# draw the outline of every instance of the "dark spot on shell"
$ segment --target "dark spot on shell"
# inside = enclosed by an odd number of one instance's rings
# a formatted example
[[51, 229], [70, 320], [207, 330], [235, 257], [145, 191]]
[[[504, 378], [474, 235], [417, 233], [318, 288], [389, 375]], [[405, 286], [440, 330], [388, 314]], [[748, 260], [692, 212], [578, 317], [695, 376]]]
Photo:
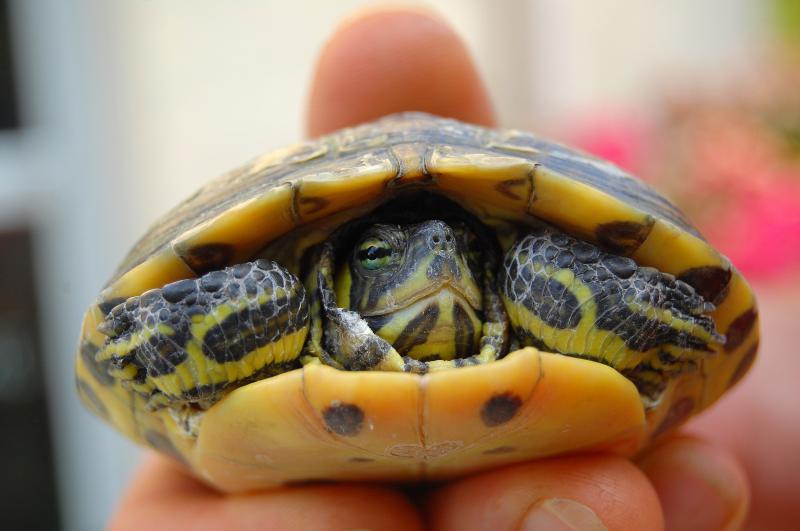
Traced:
[[202, 275], [211, 271], [227, 266], [235, 253], [235, 249], [232, 245], [223, 243], [210, 243], [190, 248], [182, 257], [189, 267], [198, 274]]
[[636, 250], [645, 240], [649, 234], [652, 224], [644, 224], [628, 221], [620, 221], [603, 224], [597, 227], [595, 233], [598, 243], [604, 248], [616, 254], [630, 254]]
[[298, 203], [301, 208], [297, 210], [301, 211], [303, 215], [307, 215], [315, 213], [326, 207], [330, 203], [327, 199], [320, 197], [300, 197]]
[[727, 293], [727, 289], [731, 280], [732, 272], [719, 266], [702, 266], [687, 270], [678, 275], [678, 279], [683, 281], [693, 287], [698, 294], [702, 296], [705, 300], [717, 305], [723, 300]]
[[353, 436], [359, 433], [362, 428], [364, 419], [364, 413], [362, 409], [353, 404], [349, 404], [335, 403], [323, 411], [323, 418], [328, 429], [337, 434], [343, 436]]
[[756, 322], [757, 314], [754, 308], [750, 308], [737, 317], [729, 326], [725, 333], [726, 336], [725, 351], [733, 351], [741, 345], [748, 336]]
[[512, 453], [516, 451], [516, 448], [511, 446], [500, 446], [495, 448], [490, 449], [483, 452], [484, 455], [498, 455]]
[[98, 303], [98, 307], [103, 315], [104, 316], [108, 315], [114, 307], [125, 302], [125, 298], [117, 297]]
[[522, 405], [522, 399], [514, 393], [508, 392], [506, 393], [498, 394], [491, 397], [483, 406], [481, 410], [480, 415], [485, 425], [492, 427], [498, 426], [511, 420]]
[[108, 412], [106, 407], [88, 383], [81, 378], [77, 378], [76, 382], [79, 392], [86, 400], [95, 413], [99, 416], [105, 419], [108, 419]]
[[513, 200], [518, 200], [522, 198], [512, 190], [518, 186], [527, 184], [528, 179], [524, 178], [520, 178], [518, 179], [511, 179], [502, 181], [496, 184], [494, 189], [503, 195]]
[[667, 432], [680, 424], [690, 417], [694, 409], [695, 405], [694, 400], [690, 397], [684, 397], [673, 404], [667, 412], [658, 428], [654, 431], [653, 436], [655, 437]]
[[177, 460], [182, 463], [187, 464], [187, 461], [174, 445], [171, 440], [159, 432], [152, 430], [147, 430], [144, 434], [144, 438], [151, 447]]
[[[603, 264], [616, 276], [623, 279], [626, 279], [632, 276], [637, 270], [637, 264], [632, 259], [620, 256], [608, 255], [603, 260]], [[641, 289], [643, 288], [636, 285]]]
[[730, 378], [728, 388], [732, 387], [742, 379], [752, 366], [755, 360], [758, 350], [760, 344], [756, 343], [745, 353]]
[[371, 458], [361, 457], [353, 457], [349, 459], [350, 462], [359, 463], [363, 463], [374, 462], [375, 460]]
[[186, 279], [169, 284], [163, 287], [161, 291], [163, 299], [170, 303], [180, 303], [188, 294], [193, 293], [196, 289], [196, 282], [192, 279]]

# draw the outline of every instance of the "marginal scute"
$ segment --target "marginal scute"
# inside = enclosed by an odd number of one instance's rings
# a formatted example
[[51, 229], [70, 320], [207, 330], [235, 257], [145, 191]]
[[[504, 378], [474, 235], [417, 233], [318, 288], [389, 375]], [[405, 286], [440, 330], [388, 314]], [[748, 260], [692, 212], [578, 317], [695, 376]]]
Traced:
[[528, 184], [528, 179], [524, 178], [518, 178], [514, 179], [508, 179], [500, 182], [495, 185], [495, 190], [513, 200], [521, 200], [526, 198], [520, 196], [518, 190], [526, 188]]
[[754, 308], [749, 308], [736, 318], [729, 326], [725, 332], [726, 339], [725, 350], [729, 352], [736, 350], [745, 340], [749, 335], [755, 325], [757, 318], [757, 314]]
[[652, 218], [648, 218], [648, 223], [641, 223], [630, 221], [615, 221], [602, 224], [598, 226], [595, 232], [598, 243], [600, 245], [608, 251], [617, 254], [628, 255], [632, 253], [646, 240], [654, 221]]
[[112, 386], [115, 382], [114, 378], [109, 375], [108, 371], [110, 367], [110, 362], [103, 362], [95, 360], [98, 350], [97, 345], [85, 340], [80, 343], [79, 354], [88, 370], [98, 383], [105, 386]]
[[197, 276], [195, 272], [187, 265], [185, 261], [175, 254], [171, 247], [167, 246], [136, 266], [121, 275], [100, 293], [98, 305], [108, 301], [124, 300], [130, 297], [140, 295], [148, 290], [162, 287], [167, 283]]
[[218, 243], [208, 243], [188, 249], [183, 257], [187, 264], [197, 275], [201, 275], [231, 265], [230, 262], [235, 253], [234, 247], [230, 244], [216, 242]]
[[105, 405], [95, 392], [91, 385], [81, 378], [77, 378], [76, 383], [79, 393], [85, 400], [90, 407], [94, 412], [96, 414], [102, 418], [108, 420], [109, 414]]
[[[625, 223], [631, 226], [647, 226], [652, 223], [650, 215], [636, 209], [633, 205], [624, 203], [596, 188], [572, 178], [544, 165], [537, 165], [533, 178], [534, 188], [534, 200], [530, 203], [529, 213], [554, 225], [579, 238], [599, 243], [598, 238], [605, 233], [597, 234], [597, 228], [604, 225]], [[619, 245], [621, 242], [612, 241], [610, 243]]]
[[232, 246], [233, 251], [228, 260], [231, 264], [246, 262], [269, 241], [293, 228], [295, 224], [292, 213], [292, 186], [288, 184], [278, 184], [250, 198], [231, 206], [222, 212], [176, 237], [172, 244], [175, 254], [188, 261], [191, 250], [222, 241]]
[[683, 281], [692, 286], [705, 299], [717, 305], [725, 296], [732, 276], [731, 269], [718, 266], [700, 266], [689, 269], [683, 272], [678, 275], [678, 279]]
[[144, 433], [144, 438], [149, 445], [167, 455], [172, 457], [182, 463], [188, 464], [186, 459], [175, 446], [170, 439], [161, 433], [154, 430], [149, 430]]
[[732, 387], [740, 381], [753, 365], [759, 348], [759, 343], [757, 342], [746, 351], [739, 362], [731, 375], [728, 385], [729, 388]]
[[430, 185], [433, 177], [428, 173], [425, 162], [428, 149], [428, 145], [420, 142], [395, 145], [391, 150], [391, 154], [394, 158], [398, 167], [398, 175], [390, 184], [394, 189], [415, 185]]
[[533, 190], [532, 178], [536, 164], [522, 158], [455, 146], [436, 146], [431, 148], [426, 167], [435, 180], [435, 187], [449, 197], [469, 206], [479, 215], [495, 215], [508, 217], [510, 213], [518, 212], [514, 218], [519, 220], [524, 218]]
[[664, 417], [658, 427], [654, 430], [653, 435], [655, 437], [669, 431], [683, 422], [690, 416], [694, 410], [695, 404], [694, 400], [690, 397], [684, 397], [679, 399], [672, 404]]
[[364, 153], [323, 165], [312, 174], [304, 176], [294, 184], [294, 212], [298, 223], [305, 224], [334, 213], [372, 203], [383, 194], [389, 182], [397, 176], [398, 169], [386, 149], [375, 153]]
[[329, 201], [322, 197], [300, 197], [297, 201], [296, 208], [297, 212], [301, 212], [305, 217], [312, 217], [319, 212], [329, 206]]

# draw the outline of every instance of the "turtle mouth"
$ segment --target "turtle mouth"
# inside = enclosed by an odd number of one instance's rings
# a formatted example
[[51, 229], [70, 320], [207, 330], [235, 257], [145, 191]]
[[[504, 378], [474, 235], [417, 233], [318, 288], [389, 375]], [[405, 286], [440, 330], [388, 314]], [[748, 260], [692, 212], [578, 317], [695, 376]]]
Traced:
[[365, 316], [366, 321], [376, 334], [384, 338], [402, 355], [417, 359], [451, 359], [467, 357], [475, 352], [481, 335], [482, 320], [480, 314], [462, 293], [445, 284], [432, 291], [427, 289], [412, 301], [392, 312], [379, 315]]
[[464, 305], [477, 312], [482, 310], [482, 301], [479, 292], [451, 279], [445, 279], [437, 283], [433, 283], [426, 285], [421, 289], [405, 297], [401, 300], [394, 300], [392, 304], [387, 304], [374, 310], [359, 312], [365, 317], [387, 316], [407, 309], [426, 299], [431, 299], [432, 303], [440, 296], [450, 293], [453, 297]]

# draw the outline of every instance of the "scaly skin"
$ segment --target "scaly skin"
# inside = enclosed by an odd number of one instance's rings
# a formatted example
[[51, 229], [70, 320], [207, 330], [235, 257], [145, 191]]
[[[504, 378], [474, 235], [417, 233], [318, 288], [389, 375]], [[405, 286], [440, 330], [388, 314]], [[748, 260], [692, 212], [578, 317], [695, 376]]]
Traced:
[[[480, 270], [471, 254], [469, 227], [431, 220], [407, 225], [374, 224], [367, 227], [334, 277], [336, 246], [342, 241], [339, 235], [324, 244], [306, 283], [315, 298], [311, 339], [303, 362], [319, 361], [345, 370], [389, 370], [421, 373], [492, 362], [508, 351], [507, 321], [513, 326], [515, 342], [548, 351], [605, 362], [630, 377], [646, 399], [656, 400], [669, 378], [696, 368], [696, 362], [710, 352], [708, 343], [720, 340], [712, 319], [702, 313], [714, 308], [686, 284], [651, 268], [639, 268], [633, 260], [614, 255], [549, 228], [526, 235], [507, 251], [498, 279], [502, 291], [498, 298], [491, 265]], [[310, 324], [305, 291], [296, 278], [278, 265], [261, 260], [209, 273], [199, 279], [180, 281], [131, 299], [113, 309], [99, 330], [110, 337], [97, 359], [112, 362], [112, 373], [148, 399], [149, 408], [192, 402], [206, 409], [236, 385], [295, 368]]]

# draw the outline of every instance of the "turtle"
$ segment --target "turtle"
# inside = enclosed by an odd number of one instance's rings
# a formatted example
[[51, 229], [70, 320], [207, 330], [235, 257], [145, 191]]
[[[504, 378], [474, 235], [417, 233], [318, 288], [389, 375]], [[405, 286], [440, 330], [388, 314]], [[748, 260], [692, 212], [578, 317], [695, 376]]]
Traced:
[[76, 360], [77, 388], [84, 405], [132, 439], [183, 462], [199, 479], [227, 493], [312, 481], [425, 481], [445, 479], [516, 462], [587, 451], [632, 456], [714, 402], [746, 374], [759, 350], [758, 312], [753, 291], [731, 263], [708, 243], [678, 208], [643, 182], [606, 161], [525, 132], [487, 128], [420, 113], [403, 112], [264, 155], [204, 186], [157, 222], [132, 249], [85, 315]]

